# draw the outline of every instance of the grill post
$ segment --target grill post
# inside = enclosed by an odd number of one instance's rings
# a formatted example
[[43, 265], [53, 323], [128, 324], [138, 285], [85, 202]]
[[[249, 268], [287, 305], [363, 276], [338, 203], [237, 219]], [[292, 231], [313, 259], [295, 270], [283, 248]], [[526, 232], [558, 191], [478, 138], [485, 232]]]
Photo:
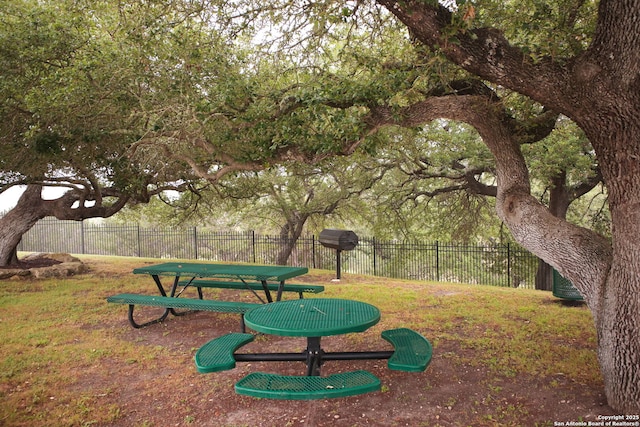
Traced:
[[336, 280], [341, 280], [341, 252], [344, 250], [352, 250], [358, 245], [358, 236], [353, 231], [333, 229], [324, 229], [319, 236], [319, 242], [325, 247], [337, 250], [336, 251]]

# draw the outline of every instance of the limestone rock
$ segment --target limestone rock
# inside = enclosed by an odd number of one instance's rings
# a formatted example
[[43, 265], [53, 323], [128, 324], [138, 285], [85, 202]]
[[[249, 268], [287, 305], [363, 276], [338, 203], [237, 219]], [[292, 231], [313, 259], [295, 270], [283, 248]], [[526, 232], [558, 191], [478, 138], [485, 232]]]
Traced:
[[32, 253], [19, 260], [24, 265], [23, 268], [0, 269], [0, 280], [11, 278], [39, 278], [64, 277], [81, 274], [87, 271], [87, 267], [77, 258], [65, 253], [54, 253], [50, 254], [44, 253]]

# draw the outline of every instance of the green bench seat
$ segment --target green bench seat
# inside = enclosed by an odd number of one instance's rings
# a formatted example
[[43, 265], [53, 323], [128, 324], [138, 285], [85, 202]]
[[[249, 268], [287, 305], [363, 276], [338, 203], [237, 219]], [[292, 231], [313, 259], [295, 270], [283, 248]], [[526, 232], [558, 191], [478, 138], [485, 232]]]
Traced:
[[236, 361], [234, 357], [234, 352], [242, 346], [254, 340], [254, 335], [245, 333], [230, 333], [214, 339], [203, 345], [195, 354], [195, 363], [198, 372], [205, 373], [215, 372], [232, 369], [236, 367]]
[[333, 374], [327, 377], [313, 376], [286, 376], [257, 372], [249, 374], [235, 385], [235, 390], [239, 394], [262, 398], [294, 400], [308, 400], [343, 397], [356, 395], [379, 390], [381, 386], [380, 380], [369, 372], [360, 370], [351, 372]]
[[382, 337], [393, 345], [395, 350], [388, 360], [388, 369], [412, 372], [420, 372], [425, 370], [431, 361], [432, 355], [432, 347], [429, 341], [417, 332], [407, 328], [400, 328], [381, 332]]
[[555, 297], [567, 300], [579, 301], [583, 301], [584, 299], [582, 295], [577, 288], [574, 287], [572, 283], [561, 275], [557, 270], [553, 269], [552, 293], [554, 297]]
[[[262, 290], [264, 289], [261, 283], [257, 282], [227, 281], [223, 281], [200, 279], [189, 281], [180, 281], [178, 285], [183, 286], [188, 285], [201, 288], [215, 288], [232, 289], [245, 290], [248, 288], [254, 290]], [[296, 284], [288, 284], [286, 282], [283, 288], [283, 292], [297, 292], [300, 298], [303, 298], [303, 293], [320, 293], [324, 291], [324, 286], [320, 285]], [[277, 291], [279, 287], [279, 283], [270, 283], [267, 286], [270, 291]]]
[[[146, 326], [155, 323], [162, 322], [173, 309], [185, 309], [199, 311], [206, 311], [230, 313], [239, 313], [241, 318], [241, 328], [244, 333], [245, 328], [244, 323], [244, 314], [249, 310], [262, 305], [258, 303], [232, 302], [228, 301], [208, 300], [184, 298], [180, 298], [134, 294], [120, 294], [106, 298], [109, 303], [125, 304], [129, 304], [129, 321], [133, 327], [138, 328]], [[133, 318], [133, 313], [135, 305], [155, 306], [168, 308], [167, 310], [160, 318], [141, 324], [136, 323]], [[176, 315], [181, 313], [172, 312]]]

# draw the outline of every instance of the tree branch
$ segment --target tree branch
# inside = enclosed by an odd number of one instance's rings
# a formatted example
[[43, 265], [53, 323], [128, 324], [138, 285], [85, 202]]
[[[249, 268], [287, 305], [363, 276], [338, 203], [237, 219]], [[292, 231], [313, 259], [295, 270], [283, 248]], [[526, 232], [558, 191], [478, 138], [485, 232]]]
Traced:
[[377, 0], [384, 6], [411, 30], [412, 35], [427, 46], [442, 53], [451, 61], [469, 72], [482, 78], [524, 94], [544, 104], [569, 106], [570, 92], [570, 78], [560, 65], [549, 58], [543, 57], [535, 61], [516, 47], [512, 46], [499, 30], [492, 28], [469, 29], [465, 28], [453, 29], [452, 24], [452, 13], [437, 2], [427, 2], [419, 0]]

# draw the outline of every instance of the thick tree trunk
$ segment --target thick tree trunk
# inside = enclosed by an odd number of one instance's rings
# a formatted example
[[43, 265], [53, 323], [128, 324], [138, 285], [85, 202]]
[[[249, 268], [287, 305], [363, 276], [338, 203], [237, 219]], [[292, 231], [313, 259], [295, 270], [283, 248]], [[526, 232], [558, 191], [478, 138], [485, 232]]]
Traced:
[[276, 263], [279, 265], [287, 265], [289, 259], [297, 242], [301, 235], [309, 215], [305, 215], [293, 214], [294, 218], [286, 223], [281, 232], [280, 235], [283, 240], [283, 244], [278, 254]]
[[[640, 125], [612, 123], [591, 118], [591, 124], [582, 126], [588, 131], [598, 122], [597, 130], [589, 135], [599, 156], [601, 169], [608, 189], [613, 228], [612, 233], [613, 243], [587, 230], [580, 229], [558, 219], [544, 218], [549, 215], [525, 199], [529, 198], [515, 186], [513, 190], [504, 185], [499, 209], [518, 241], [555, 267], [580, 290], [592, 312], [598, 336], [598, 355], [609, 405], [622, 413], [637, 414], [640, 410], [640, 266], [640, 179], [640, 145], [636, 135], [640, 135]], [[616, 143], [612, 145], [611, 134], [616, 134]], [[513, 167], [504, 168], [512, 172]]]
[[623, 101], [616, 108], [615, 120], [608, 120], [604, 117], [593, 118], [583, 125], [598, 154], [604, 179], [607, 185], [612, 223], [612, 240], [613, 258], [605, 281], [599, 289], [599, 305], [595, 316], [598, 335], [598, 353], [605, 384], [605, 390], [609, 405], [621, 412], [638, 414], [640, 410], [640, 181], [640, 118], [634, 108]]
[[[74, 220], [79, 221], [87, 218], [100, 217], [106, 218], [117, 212], [125, 205], [129, 198], [125, 195], [118, 196], [115, 202], [106, 206], [102, 204], [102, 198], [97, 203], [95, 195], [88, 197], [86, 193], [80, 190], [70, 190], [57, 199], [51, 200], [42, 200], [42, 185], [29, 184], [13, 209], [0, 219], [0, 266], [18, 265], [18, 260], [16, 255], [17, 247], [24, 233], [33, 227], [37, 221], [48, 216], [52, 216], [62, 220]], [[86, 206], [84, 202], [93, 201], [92, 206]]]
[[30, 185], [22, 195], [13, 209], [0, 219], [0, 266], [7, 266], [18, 265], [17, 251], [17, 247], [21, 240], [23, 234], [33, 227], [37, 221], [45, 216], [43, 209], [40, 209], [41, 203], [41, 186], [35, 185]]
[[629, 414], [637, 414], [640, 410], [640, 306], [638, 302], [640, 269], [638, 267], [640, 260], [637, 249], [634, 254], [628, 253], [624, 262], [619, 262], [617, 254], [611, 269], [603, 294], [597, 326], [598, 338], [598, 355], [605, 385], [605, 392], [609, 405], [619, 411]]
[[613, 227], [613, 259], [606, 281], [600, 290], [600, 302], [596, 319], [596, 326], [598, 334], [598, 354], [605, 384], [605, 391], [609, 405], [619, 411], [629, 414], [638, 414], [640, 410], [640, 226], [640, 209], [640, 186], [638, 169], [640, 165], [635, 164], [636, 171], [631, 175], [623, 174], [620, 181], [616, 180], [610, 186], [610, 202]]
[[577, 56], [569, 58], [543, 58], [534, 62], [522, 49], [511, 44], [497, 28], [460, 29], [455, 35], [456, 43], [448, 43], [453, 12], [436, 2], [376, 0], [407, 25], [413, 36], [428, 46], [439, 48], [449, 60], [475, 75], [523, 94], [574, 120], [586, 134], [594, 148], [608, 193], [612, 222], [612, 242], [593, 232], [570, 224], [554, 216], [530, 195], [526, 165], [513, 141], [509, 140], [499, 120], [472, 119], [471, 124], [480, 132], [496, 160], [498, 181], [497, 211], [519, 243], [553, 266], [581, 292], [593, 315], [598, 335], [598, 351], [608, 403], [618, 412], [640, 414], [640, 60], [640, 8], [637, 1], [603, 0], [599, 2], [597, 26], [589, 48]]
[[[610, 206], [613, 225], [613, 243], [592, 231], [574, 225], [554, 215], [530, 194], [527, 166], [518, 146], [501, 123], [499, 114], [491, 114], [491, 109], [477, 100], [464, 106], [466, 120], [476, 128], [496, 159], [498, 188], [496, 208], [499, 216], [507, 225], [518, 242], [554, 267], [580, 290], [593, 315], [598, 335], [598, 353], [608, 402], [616, 410], [627, 413], [640, 413], [640, 226], [640, 165], [637, 161], [640, 156], [640, 146], [632, 135], [640, 135], [640, 121], [625, 131], [621, 130], [618, 135], [627, 134], [619, 141], [626, 149], [625, 161], [620, 164], [620, 159], [605, 149], [601, 157], [616, 159], [612, 164], [600, 164], [610, 192]], [[613, 123], [605, 123], [598, 130], [606, 129], [610, 132], [616, 129]], [[602, 135], [591, 135], [592, 142]], [[599, 145], [595, 142], [594, 146], [598, 151]]]

